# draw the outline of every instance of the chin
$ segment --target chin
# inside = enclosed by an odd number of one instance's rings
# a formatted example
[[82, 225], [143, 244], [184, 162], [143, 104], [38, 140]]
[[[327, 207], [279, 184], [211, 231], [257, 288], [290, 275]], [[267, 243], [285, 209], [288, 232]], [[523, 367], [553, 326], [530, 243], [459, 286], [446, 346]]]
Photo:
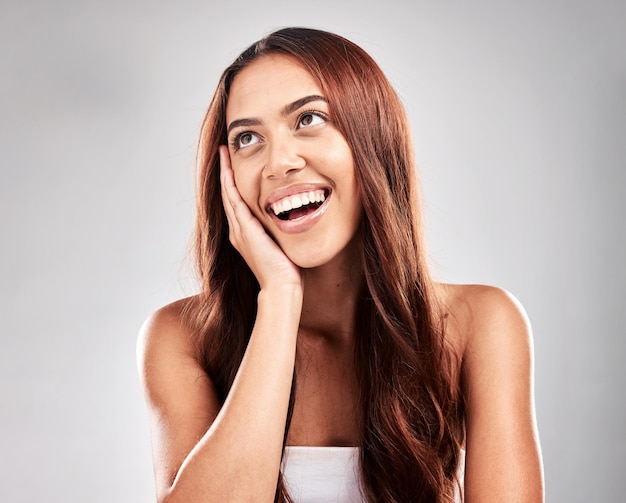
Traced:
[[[337, 243], [336, 241], [330, 246], [325, 246], [321, 243], [313, 244], [309, 243], [305, 245], [298, 246], [290, 245], [281, 247], [286, 255], [294, 264], [303, 269], [312, 269], [333, 264], [341, 268], [359, 261], [359, 254], [357, 253], [356, 246], [357, 241], [353, 238], [346, 243]], [[331, 245], [327, 241], [326, 245]]]
[[332, 260], [332, 257], [326, 257], [317, 255], [319, 254], [303, 253], [290, 253], [286, 251], [285, 253], [290, 260], [297, 266], [303, 269], [311, 269], [322, 266], [326, 264]]

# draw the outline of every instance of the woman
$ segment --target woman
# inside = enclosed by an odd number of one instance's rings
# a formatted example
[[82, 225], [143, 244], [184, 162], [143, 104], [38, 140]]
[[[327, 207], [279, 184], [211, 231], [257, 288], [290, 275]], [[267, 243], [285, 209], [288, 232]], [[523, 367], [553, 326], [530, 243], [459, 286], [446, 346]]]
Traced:
[[[224, 72], [203, 124], [200, 140], [196, 251], [203, 292], [158, 310], [144, 325], [139, 342], [140, 366], [152, 420], [155, 473], [158, 501], [307, 501], [450, 502], [463, 496], [469, 502], [543, 501], [542, 470], [534, 417], [530, 329], [521, 307], [508, 293], [492, 287], [448, 285], [433, 282], [428, 273], [419, 219], [414, 161], [407, 122], [401, 104], [379, 67], [363, 50], [339, 36], [316, 30], [289, 28], [274, 33], [250, 47]], [[311, 482], [315, 469], [326, 473], [320, 483]]]

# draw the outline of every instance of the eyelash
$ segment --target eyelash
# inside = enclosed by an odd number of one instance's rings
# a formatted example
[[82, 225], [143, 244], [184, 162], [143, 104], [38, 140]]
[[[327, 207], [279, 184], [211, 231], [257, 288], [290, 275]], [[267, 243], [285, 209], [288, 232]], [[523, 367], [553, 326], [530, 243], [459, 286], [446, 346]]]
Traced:
[[231, 141], [230, 144], [233, 150], [236, 151], [240, 150], [242, 148], [239, 143], [241, 138], [245, 135], [248, 134], [252, 135], [256, 133], [254, 133], [249, 131], [242, 131], [234, 136]]
[[[296, 122], [299, 126], [304, 116], [310, 115], [314, 115], [320, 117], [323, 121], [328, 122], [329, 118], [327, 114], [316, 110], [305, 110], [299, 114]], [[240, 146], [240, 141], [243, 136], [247, 134], [256, 135], [256, 133], [249, 131], [242, 131], [233, 137], [230, 143], [234, 151], [237, 151], [242, 148], [246, 148]]]
[[329, 120], [328, 115], [322, 112], [315, 110], [306, 110], [299, 114], [297, 121], [297, 124], [300, 124], [303, 118], [304, 117], [308, 115], [313, 115], [317, 116], [321, 118], [326, 122]]

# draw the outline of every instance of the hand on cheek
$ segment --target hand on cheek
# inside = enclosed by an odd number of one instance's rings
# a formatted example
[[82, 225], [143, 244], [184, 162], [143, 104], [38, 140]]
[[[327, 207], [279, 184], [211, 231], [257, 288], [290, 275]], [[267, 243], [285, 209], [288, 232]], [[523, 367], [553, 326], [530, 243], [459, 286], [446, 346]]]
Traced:
[[262, 289], [274, 286], [302, 286], [302, 280], [299, 268], [292, 263], [276, 243], [270, 237], [242, 198], [236, 186], [227, 146], [220, 146], [219, 150], [220, 158], [220, 175], [222, 199], [229, 226], [229, 238], [231, 243], [242, 256], [256, 277]]

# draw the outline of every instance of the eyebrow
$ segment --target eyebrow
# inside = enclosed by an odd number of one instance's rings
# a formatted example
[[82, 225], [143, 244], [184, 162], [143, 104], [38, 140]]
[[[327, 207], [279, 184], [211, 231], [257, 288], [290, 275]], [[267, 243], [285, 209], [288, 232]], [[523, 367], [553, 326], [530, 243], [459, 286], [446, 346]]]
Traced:
[[[294, 102], [288, 104], [283, 107], [280, 112], [283, 117], [289, 115], [310, 102], [317, 101], [322, 101], [328, 103], [328, 100], [324, 97], [320, 95], [309, 95], [294, 101]], [[227, 134], [229, 134], [231, 130], [237, 127], [257, 126], [261, 124], [260, 120], [256, 118], [246, 118], [242, 119], [238, 119], [233, 121], [228, 125]]]

